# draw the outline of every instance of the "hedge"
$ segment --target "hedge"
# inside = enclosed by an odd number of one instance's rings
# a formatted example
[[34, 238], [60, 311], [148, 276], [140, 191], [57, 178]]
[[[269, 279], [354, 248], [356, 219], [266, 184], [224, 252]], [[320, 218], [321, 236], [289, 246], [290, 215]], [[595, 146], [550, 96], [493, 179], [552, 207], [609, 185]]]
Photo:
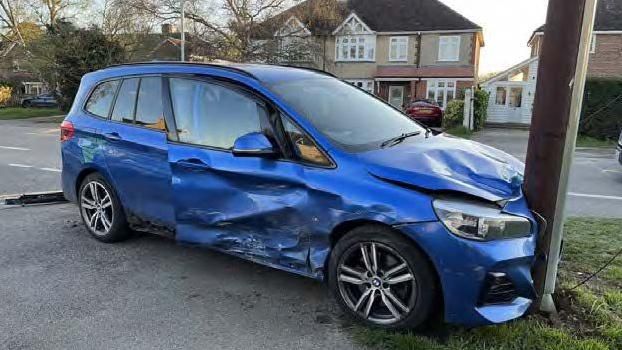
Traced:
[[600, 139], [612, 139], [617, 140], [622, 128], [622, 80], [600, 79], [589, 79], [586, 83], [581, 120], [579, 126], [579, 133], [588, 136]]
[[446, 109], [445, 109], [442, 123], [443, 128], [447, 129], [462, 125], [464, 117], [464, 100], [453, 100], [448, 103]]

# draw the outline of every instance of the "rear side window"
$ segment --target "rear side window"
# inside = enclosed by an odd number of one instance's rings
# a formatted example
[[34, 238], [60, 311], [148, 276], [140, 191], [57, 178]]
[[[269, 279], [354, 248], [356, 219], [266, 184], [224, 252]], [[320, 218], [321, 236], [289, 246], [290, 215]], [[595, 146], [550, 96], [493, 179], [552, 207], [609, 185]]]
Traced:
[[107, 118], [119, 83], [118, 81], [107, 81], [97, 86], [87, 101], [86, 106], [86, 110], [91, 113], [95, 115], [100, 117]]
[[147, 77], [145, 78], [141, 78], [136, 111], [135, 123], [138, 125], [159, 130], [166, 130], [163, 110], [162, 97], [162, 85], [160, 77]]
[[139, 78], [133, 78], [131, 79], [126, 79], [123, 81], [118, 93], [112, 115], [112, 120], [128, 123], [133, 123], [134, 112], [136, 101]]
[[172, 78], [170, 83], [172, 102], [179, 138], [181, 142], [225, 149], [232, 149], [234, 143], [237, 138], [246, 134], [261, 131], [261, 118], [266, 115], [266, 109], [251, 97], [234, 89], [217, 84], [188, 79]]

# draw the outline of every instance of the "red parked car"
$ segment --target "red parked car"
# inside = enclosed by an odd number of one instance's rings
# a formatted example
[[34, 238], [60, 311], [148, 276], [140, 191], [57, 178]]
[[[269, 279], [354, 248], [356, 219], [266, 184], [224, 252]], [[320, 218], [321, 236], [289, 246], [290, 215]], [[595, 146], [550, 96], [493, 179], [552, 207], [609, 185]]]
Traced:
[[406, 109], [406, 114], [411, 118], [427, 126], [432, 127], [441, 127], [442, 123], [443, 115], [443, 111], [440, 107], [435, 101], [431, 100], [426, 100], [422, 99], [420, 100], [416, 100], [410, 103], [410, 104]]

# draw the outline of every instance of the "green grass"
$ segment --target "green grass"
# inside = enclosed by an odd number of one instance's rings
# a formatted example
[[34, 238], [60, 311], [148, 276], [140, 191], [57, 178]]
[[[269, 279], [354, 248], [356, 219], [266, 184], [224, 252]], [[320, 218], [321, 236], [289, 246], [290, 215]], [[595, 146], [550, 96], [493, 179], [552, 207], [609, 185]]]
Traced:
[[64, 114], [63, 112], [58, 109], [54, 108], [32, 108], [10, 107], [5, 108], [0, 108], [0, 120], [19, 119], [25, 119], [29, 118], [38, 117], [54, 116]]
[[470, 139], [473, 133], [473, 132], [469, 130], [463, 126], [457, 126], [444, 130], [444, 132], [450, 134], [454, 136], [463, 138]]
[[556, 295], [557, 305], [560, 310], [558, 322], [552, 322], [538, 315], [530, 316], [507, 324], [468, 330], [463, 328], [448, 326], [438, 326], [424, 333], [402, 332], [393, 332], [361, 327], [354, 327], [354, 336], [357, 341], [373, 349], [410, 350], [536, 350], [544, 349], [559, 350], [613, 350], [622, 349], [622, 261], [618, 260], [586, 285], [570, 290], [609, 259], [622, 248], [622, 219], [594, 219], [574, 218], [567, 221], [563, 262], [560, 266], [559, 287]]
[[576, 143], [577, 148], [578, 147], [601, 148], [612, 148], [616, 146], [616, 142], [612, 140], [605, 140], [592, 137], [583, 135], [578, 135]]

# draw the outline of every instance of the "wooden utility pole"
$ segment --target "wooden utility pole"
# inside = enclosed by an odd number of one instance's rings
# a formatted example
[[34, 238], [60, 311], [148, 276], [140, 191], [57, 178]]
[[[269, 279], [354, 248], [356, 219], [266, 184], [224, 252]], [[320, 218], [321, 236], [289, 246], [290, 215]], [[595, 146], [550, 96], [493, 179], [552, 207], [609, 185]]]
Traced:
[[539, 237], [537, 252], [543, 259], [539, 259], [534, 272], [534, 281], [539, 297], [539, 309], [546, 312], [554, 312], [555, 308], [552, 297], [555, 287], [563, 230], [565, 204], [568, 186], [568, 177], [574, 151], [583, 96], [591, 40], [597, 0], [549, 0], [548, 12], [539, 64], [538, 77], [526, 162], [524, 190], [531, 208], [543, 216], [547, 223], [545, 232]]

